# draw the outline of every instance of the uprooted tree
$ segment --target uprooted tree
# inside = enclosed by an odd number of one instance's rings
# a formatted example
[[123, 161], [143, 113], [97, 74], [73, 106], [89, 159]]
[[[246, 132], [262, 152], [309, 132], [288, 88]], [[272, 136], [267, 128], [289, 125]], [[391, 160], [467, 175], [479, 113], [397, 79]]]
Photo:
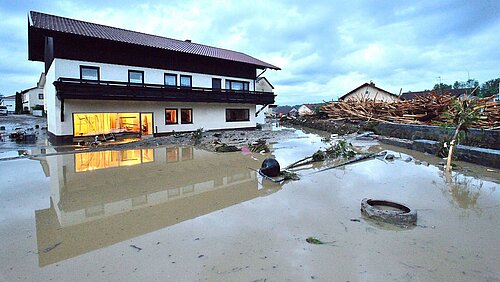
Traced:
[[451, 102], [451, 106], [444, 116], [446, 117], [447, 121], [446, 125], [455, 127], [454, 133], [450, 142], [449, 147], [447, 161], [445, 169], [446, 171], [450, 172], [452, 168], [451, 164], [454, 148], [459, 138], [461, 133], [465, 133], [472, 125], [480, 119], [480, 113], [483, 106], [479, 104], [477, 100], [471, 99], [453, 99]]

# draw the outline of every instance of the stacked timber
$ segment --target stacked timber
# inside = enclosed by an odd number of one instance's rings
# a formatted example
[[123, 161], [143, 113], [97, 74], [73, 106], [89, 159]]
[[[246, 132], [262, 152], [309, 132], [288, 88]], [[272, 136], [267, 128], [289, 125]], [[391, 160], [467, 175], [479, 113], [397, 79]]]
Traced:
[[[370, 121], [403, 124], [419, 124], [436, 125], [445, 124], [447, 117], [446, 113], [453, 114], [454, 109], [452, 103], [454, 97], [447, 95], [442, 95], [432, 94], [427, 96], [420, 96], [416, 97], [412, 100], [390, 102], [376, 101], [369, 99], [351, 100], [335, 102], [331, 102], [321, 107], [320, 111], [327, 114], [330, 119], [339, 120], [362, 121]], [[476, 99], [480, 114], [480, 118], [473, 126], [479, 128], [496, 129], [500, 128], [500, 106], [498, 102], [490, 102], [491, 98]]]

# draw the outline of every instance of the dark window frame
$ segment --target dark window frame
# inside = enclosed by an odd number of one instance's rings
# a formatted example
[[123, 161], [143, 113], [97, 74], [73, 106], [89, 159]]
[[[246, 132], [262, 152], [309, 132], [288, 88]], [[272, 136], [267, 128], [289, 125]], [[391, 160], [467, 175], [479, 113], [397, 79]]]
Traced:
[[[229, 88], [226, 90], [243, 91], [251, 91], [249, 90], [250, 86], [250, 83], [247, 81], [234, 80], [226, 79], [226, 83], [229, 83]], [[243, 87], [243, 89], [241, 90], [237, 90], [233, 89], [232, 84], [234, 83], [242, 83]], [[245, 88], [246, 85], [246, 90]]]
[[[250, 109], [238, 108], [226, 108], [225, 113], [226, 122], [243, 122], [250, 121]], [[229, 118], [228, 111], [245, 111], [247, 112], [246, 117], [247, 115], [247, 119], [242, 120], [244, 119], [230, 120]]]
[[[100, 67], [93, 66], [81, 65], [80, 66], [80, 80], [96, 81], [100, 81]], [[90, 69], [97, 70], [97, 78], [96, 80], [92, 79], [83, 79], [83, 69]]]
[[[190, 75], [180, 75], [179, 82], [179, 86], [182, 87], [192, 87], [192, 76]], [[182, 85], [182, 78], [189, 78], [190, 84], [189, 86]]]
[[38, 95], [38, 99], [41, 100], [45, 99], [44, 98], [43, 93], [39, 93]]
[[[166, 86], [178, 86], [177, 74], [171, 73], [164, 73], [164, 84]], [[168, 85], [166, 84], [166, 80], [165, 78], [168, 76], [175, 77], [175, 85]]]
[[[180, 121], [181, 124], [193, 124], [193, 109], [191, 108], [181, 108], [180, 111], [181, 120]], [[187, 111], [185, 110], [190, 111], [191, 122], [182, 122], [182, 111]]]
[[[128, 83], [139, 84], [144, 84], [144, 71], [136, 70], [128, 70]], [[142, 77], [142, 82], [138, 83], [140, 82], [131, 82], [130, 79], [131, 78], [130, 75], [132, 73], [141, 73]]]
[[[176, 108], [165, 108], [164, 115], [165, 113], [165, 119], [164, 117], [165, 125], [172, 125], [179, 124], [179, 110]], [[175, 111], [176, 117], [176, 122], [174, 123], [167, 123], [166, 115], [166, 111], [168, 110], [172, 110]]]
[[[212, 78], [212, 89], [218, 89], [216, 90], [222, 89], [222, 79], [220, 78]], [[219, 87], [214, 87], [214, 81], [218, 81]]]

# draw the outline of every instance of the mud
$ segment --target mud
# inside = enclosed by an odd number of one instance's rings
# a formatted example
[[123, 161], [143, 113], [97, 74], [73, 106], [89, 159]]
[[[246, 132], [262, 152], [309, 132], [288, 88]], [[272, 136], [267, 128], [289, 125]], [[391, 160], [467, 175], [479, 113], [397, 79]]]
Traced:
[[[302, 179], [279, 185], [261, 178], [255, 172], [265, 157], [275, 157], [283, 167], [326, 146], [328, 133], [310, 133], [298, 131], [272, 141], [269, 154], [245, 152], [215, 153], [185, 145], [122, 148], [118, 151], [82, 152], [0, 162], [0, 250], [0, 280], [150, 281], [155, 280], [180, 281], [301, 281], [308, 280], [331, 281], [494, 281], [500, 279], [500, 248], [498, 244], [500, 201], [498, 173], [473, 164], [463, 172], [445, 175], [438, 164], [441, 160], [432, 156], [382, 145], [373, 140], [351, 140], [359, 149], [373, 151], [390, 150], [394, 160], [373, 159], [331, 170], [314, 173], [332, 164], [316, 163], [296, 170]], [[365, 197], [405, 203], [418, 211], [417, 226], [403, 229], [366, 220], [360, 215], [359, 202]], [[305, 240], [311, 237], [330, 244], [310, 244]]]

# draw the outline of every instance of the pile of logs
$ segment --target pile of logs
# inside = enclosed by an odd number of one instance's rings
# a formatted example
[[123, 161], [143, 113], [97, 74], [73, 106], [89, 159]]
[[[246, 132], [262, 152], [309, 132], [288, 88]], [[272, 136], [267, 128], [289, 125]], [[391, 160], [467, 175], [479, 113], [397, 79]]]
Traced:
[[[418, 96], [411, 100], [391, 102], [376, 101], [368, 99], [340, 101], [338, 102], [331, 102], [321, 107], [320, 111], [327, 114], [329, 118], [336, 120], [366, 121], [370, 121], [391, 123], [439, 125], [446, 122], [446, 112], [453, 112], [452, 101], [454, 97], [447, 95], [442, 95], [432, 94], [427, 96]], [[491, 102], [491, 98], [476, 99], [481, 110], [480, 120], [473, 125], [477, 128], [500, 129], [500, 104], [497, 102]]]

